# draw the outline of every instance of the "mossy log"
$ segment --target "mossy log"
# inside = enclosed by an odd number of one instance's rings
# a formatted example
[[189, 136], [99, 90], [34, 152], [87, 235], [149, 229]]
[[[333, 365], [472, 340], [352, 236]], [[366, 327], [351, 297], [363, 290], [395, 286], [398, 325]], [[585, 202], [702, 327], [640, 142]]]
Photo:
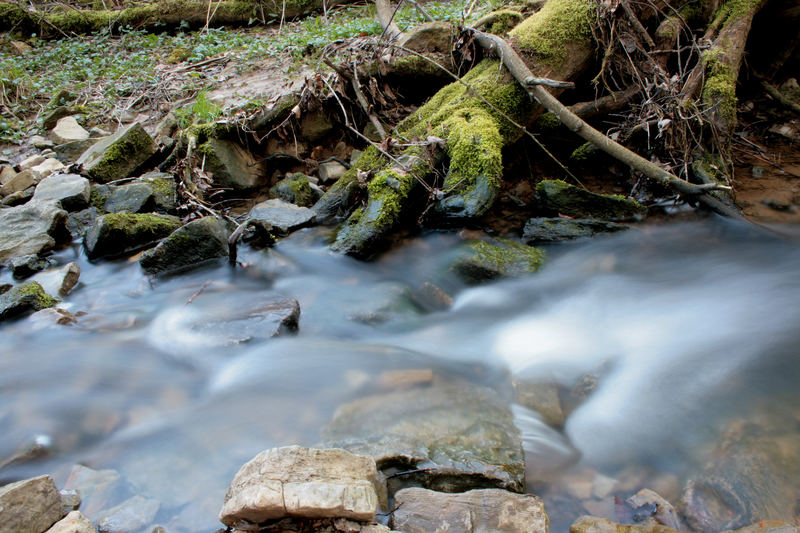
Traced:
[[[48, 12], [31, 11], [16, 3], [0, 1], [0, 27], [26, 35], [35, 34], [44, 38], [51, 38], [74, 34], [90, 34], [105, 30], [115, 31], [127, 27], [152, 31], [181, 27], [196, 28], [203, 27], [208, 23], [211, 27], [232, 26], [246, 26], [258, 21], [269, 22], [283, 17], [292, 18], [323, 8], [323, 0], [286, 0], [285, 4], [277, 0], [250, 1], [246, 0], [225, 0], [212, 6], [210, 14], [208, 2], [185, 0], [160, 0], [156, 2], [136, 4], [121, 10], [78, 9], [65, 7]], [[327, 7], [343, 3], [345, 0], [326, 0]]]
[[[415, 142], [392, 160], [382, 158], [376, 149], [368, 150], [360, 160], [318, 204], [317, 212], [330, 212], [332, 206], [343, 206], [357, 185], [358, 177], [372, 176], [367, 187], [367, 204], [353, 213], [340, 229], [333, 245], [334, 250], [361, 257], [373, 254], [375, 245], [386, 239], [388, 233], [398, 225], [415, 192], [424, 183], [437, 212], [446, 217], [466, 218], [479, 216], [486, 212], [497, 197], [502, 179], [502, 149], [519, 138], [521, 132], [509, 119], [526, 124], [544, 111], [496, 59], [484, 59], [461, 80], [443, 88], [423, 106], [397, 127], [393, 138], [442, 143], [444, 148], [429, 150]], [[509, 36], [517, 46], [535, 65], [532, 69], [537, 76], [567, 80], [577, 77], [589, 63], [593, 50], [590, 22], [597, 6], [590, 0], [549, 0], [542, 9], [511, 30]], [[446, 175], [442, 183], [435, 183], [433, 169], [443, 163], [447, 167]]]

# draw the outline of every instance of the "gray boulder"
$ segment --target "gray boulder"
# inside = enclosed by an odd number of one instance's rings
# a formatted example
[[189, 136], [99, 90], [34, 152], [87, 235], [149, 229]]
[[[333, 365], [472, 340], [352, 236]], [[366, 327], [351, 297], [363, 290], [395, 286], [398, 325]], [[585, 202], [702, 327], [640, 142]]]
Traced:
[[264, 185], [266, 178], [265, 168], [263, 162], [258, 162], [254, 156], [239, 144], [229, 141], [217, 139], [210, 139], [197, 150], [205, 156], [204, 170], [211, 176], [215, 186], [237, 190], [251, 190]]
[[109, 256], [117, 256], [144, 248], [167, 236], [180, 226], [180, 220], [175, 217], [154, 214], [110, 213], [95, 220], [93, 224], [87, 231], [84, 238], [84, 244], [87, 255], [90, 259]]
[[311, 186], [308, 176], [301, 173], [295, 173], [288, 176], [281, 180], [272, 187], [269, 192], [270, 196], [303, 207], [309, 207], [313, 205], [318, 198]]
[[408, 488], [396, 492], [394, 504], [395, 510], [392, 515], [392, 527], [405, 533], [427, 533], [438, 531], [453, 533], [548, 533], [549, 520], [541, 499], [537, 496], [517, 494], [499, 489], [483, 489], [454, 494], [442, 493], [420, 488]]
[[155, 206], [153, 190], [148, 184], [137, 182], [111, 187], [104, 206], [105, 211], [111, 213], [119, 213], [123, 212], [134, 213], [151, 212]]
[[146, 184], [150, 186], [152, 190], [156, 209], [166, 213], [173, 213], [177, 207], [176, 198], [176, 184], [172, 174], [160, 172], [150, 172], [141, 176], [138, 181]]
[[96, 143], [96, 139], [88, 138], [90, 139], [69, 142], [57, 145], [53, 147], [57, 159], [66, 164], [76, 160], [92, 146]]
[[89, 139], [89, 132], [82, 127], [73, 116], [67, 116], [58, 120], [56, 126], [51, 130], [50, 135], [53, 141], [57, 144], [62, 144], [77, 141], [83, 141]]
[[577, 218], [594, 218], [611, 221], [631, 221], [643, 218], [647, 212], [647, 208], [633, 200], [628, 199], [618, 195], [608, 195], [596, 194], [575, 186], [570, 185], [560, 180], [544, 180], [537, 185], [536, 192], [540, 204], [546, 210]]
[[34, 195], [33, 199], [41, 201], [53, 201], [57, 203], [64, 209], [68, 211], [75, 211], [83, 209], [87, 207], [89, 203], [90, 193], [90, 186], [89, 181], [85, 178], [76, 174], [55, 174], [43, 179], [37, 186]]
[[6, 320], [54, 306], [59, 300], [47, 294], [39, 283], [33, 281], [29, 281], [13, 287], [9, 290], [0, 295], [0, 321]]
[[24, 190], [16, 192], [4, 197], [1, 203], [5, 206], [12, 207], [20, 205], [26, 203], [31, 199], [32, 199], [36, 188], [32, 186]]
[[150, 158], [157, 150], [157, 146], [150, 136], [139, 123], [134, 123], [121, 129], [111, 136], [101, 139], [84, 152], [76, 162], [77, 165], [81, 166], [84, 173], [94, 180], [103, 183], [129, 177], [134, 170]]
[[15, 257], [6, 262], [5, 266], [11, 270], [12, 274], [15, 279], [24, 279], [29, 277], [36, 273], [44, 270], [52, 264], [49, 260], [34, 254]]
[[145, 252], [140, 259], [140, 264], [145, 272], [152, 275], [159, 275], [177, 271], [188, 270], [211, 260], [228, 256], [228, 239], [230, 232], [226, 224], [223, 220], [212, 217], [207, 217], [187, 223], [172, 233], [154, 248]]
[[570, 219], [558, 217], [549, 218], [544, 217], [528, 219], [523, 230], [523, 240], [529, 244], [544, 242], [557, 242], [592, 237], [598, 234], [618, 232], [630, 229], [630, 227], [622, 224], [590, 219]]
[[0, 487], [0, 533], [41, 533], [45, 531], [62, 518], [63, 512], [60, 494], [53, 481], [49, 476], [39, 476]]
[[270, 227], [277, 232], [283, 234], [287, 234], [308, 225], [313, 222], [316, 213], [311, 209], [295, 205], [279, 199], [271, 199], [256, 205], [250, 212], [248, 219]]
[[0, 262], [5, 262], [12, 257], [33, 254], [39, 254], [53, 248], [57, 242], [69, 237], [66, 227], [67, 213], [52, 202], [36, 202], [32, 201], [23, 205], [0, 210]]
[[343, 448], [358, 454], [373, 456], [380, 468], [422, 469], [401, 478], [408, 483], [446, 492], [462, 491], [476, 488], [497, 487], [519, 492], [523, 491], [525, 466], [520, 434], [514, 423], [511, 409], [495, 392], [487, 388], [458, 382], [411, 389], [369, 396], [341, 406], [337, 410], [332, 421], [323, 431], [324, 445]]
[[320, 181], [323, 183], [329, 183], [337, 180], [343, 176], [346, 172], [347, 168], [339, 162], [333, 161], [320, 164], [318, 171]]
[[379, 493], [385, 492], [380, 482], [374, 460], [369, 457], [358, 456], [339, 449], [313, 449], [294, 446], [266, 450], [244, 465], [236, 474], [227, 492], [219, 518], [224, 525], [235, 528], [253, 526], [267, 521], [290, 517], [315, 518], [346, 518], [358, 521], [373, 521], [379, 502]]

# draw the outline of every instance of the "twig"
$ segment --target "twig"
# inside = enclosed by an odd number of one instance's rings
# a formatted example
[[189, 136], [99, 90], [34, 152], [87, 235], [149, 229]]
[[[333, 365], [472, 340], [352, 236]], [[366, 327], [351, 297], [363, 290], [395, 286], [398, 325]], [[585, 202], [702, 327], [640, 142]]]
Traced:
[[185, 302], [184, 306], [186, 306], [192, 303], [199, 295], [203, 293], [206, 288], [211, 284], [212, 284], [212, 281], [208, 280], [209, 281], [204, 282], [200, 288], [196, 292], [191, 295], [189, 299]]
[[621, 5], [626, 15], [637, 33], [651, 51], [656, 46], [655, 43], [647, 31], [633, 12], [628, 4], [627, 0], [622, 0]]
[[730, 191], [729, 187], [714, 185], [710, 188], [693, 184], [681, 179], [619, 144], [592, 127], [568, 109], [540, 85], [526, 85], [524, 81], [532, 75], [526, 64], [505, 40], [491, 34], [475, 31], [476, 39], [485, 49], [499, 49], [503, 51], [503, 61], [509, 71], [529, 92], [535, 99], [552, 113], [569, 129], [605, 152], [645, 175], [649, 178], [684, 195], [695, 197], [713, 210], [723, 215], [741, 219], [741, 214], [734, 208], [727, 205], [717, 198], [705, 194], [710, 190], [723, 190]]
[[385, 130], [375, 114], [370, 111], [369, 105], [363, 92], [360, 87], [356, 63], [354, 58], [353, 63], [353, 75], [351, 81], [357, 100], [365, 112], [376, 129], [381, 139], [382, 140], [386, 139], [387, 135]]
[[429, 14], [427, 12], [416, 0], [404, 0], [413, 6], [423, 17], [426, 21], [430, 22], [434, 22], [435, 19]]
[[439, 470], [439, 467], [427, 467], [429, 468], [415, 469], [406, 471], [398, 472], [385, 477], [387, 480], [396, 477], [418, 473], [433, 471]]
[[794, 102], [781, 93], [778, 89], [763, 78], [756, 75], [765, 91], [780, 104], [796, 113], [800, 114], [800, 105]]

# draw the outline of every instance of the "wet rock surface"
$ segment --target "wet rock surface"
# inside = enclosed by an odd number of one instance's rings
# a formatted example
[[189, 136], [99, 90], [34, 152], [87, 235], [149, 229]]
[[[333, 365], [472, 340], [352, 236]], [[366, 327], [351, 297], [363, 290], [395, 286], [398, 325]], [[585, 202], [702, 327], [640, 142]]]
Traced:
[[647, 209], [637, 202], [618, 196], [596, 194], [558, 180], [544, 180], [537, 185], [536, 190], [539, 202], [544, 209], [557, 213], [577, 218], [594, 218], [609, 221], [631, 221], [640, 219], [646, 215]]
[[475, 241], [468, 244], [462, 257], [455, 261], [452, 268], [461, 278], [470, 283], [480, 283], [501, 277], [517, 276], [534, 272], [542, 265], [545, 255], [543, 251], [508, 239], [493, 239], [489, 241]]
[[301, 207], [309, 207], [313, 205], [318, 198], [314, 191], [312, 190], [309, 177], [301, 173], [296, 173], [282, 179], [271, 188], [269, 192], [273, 198], [277, 198]]
[[19, 533], [23, 532], [40, 533], [45, 531], [62, 518], [63, 514], [61, 498], [53, 480], [48, 476], [39, 476], [0, 487], [0, 533]]
[[45, 292], [41, 285], [33, 280], [16, 286], [0, 295], [0, 321], [6, 320], [51, 307], [57, 303], [57, 300]]
[[528, 220], [523, 230], [523, 241], [529, 244], [545, 242], [558, 242], [593, 237], [599, 234], [616, 232], [628, 230], [629, 226], [616, 223], [590, 219], [570, 219], [557, 217], [551, 218], [541, 217]]
[[271, 199], [256, 205], [250, 212], [248, 219], [251, 221], [255, 221], [273, 228], [277, 232], [283, 234], [288, 234], [309, 224], [314, 220], [315, 212], [308, 208], [298, 206], [279, 199]]
[[448, 492], [497, 487], [519, 492], [524, 489], [524, 460], [519, 432], [514, 423], [511, 411], [495, 392], [484, 387], [460, 383], [456, 384], [435, 384], [429, 387], [415, 387], [407, 390], [369, 396], [339, 407], [332, 421], [322, 432], [326, 446], [340, 447], [358, 454], [373, 456], [381, 470], [419, 470], [400, 477], [396, 481]]
[[149, 214], [116, 213], [105, 215], [95, 220], [92, 226], [88, 229], [84, 238], [84, 245], [88, 257], [93, 259], [102, 257], [117, 256], [148, 246], [165, 237], [180, 226], [180, 221], [174, 217]]
[[154, 248], [145, 252], [140, 259], [140, 263], [144, 271], [152, 275], [159, 275], [183, 271], [200, 266], [205, 263], [228, 255], [228, 238], [230, 234], [227, 225], [223, 220], [212, 217], [206, 217], [188, 223], [174, 231]]
[[136, 533], [142, 530], [146, 526], [152, 523], [159, 509], [160, 505], [158, 501], [145, 498], [139, 495], [136, 495], [129, 499], [105, 512], [105, 516], [98, 521], [97, 526], [98, 533]]
[[542, 502], [538, 497], [531, 495], [521, 495], [498, 489], [483, 489], [454, 494], [442, 493], [420, 488], [407, 488], [397, 492], [395, 496], [395, 510], [392, 515], [392, 527], [405, 533], [427, 533], [435, 531], [446, 531], [450, 533], [547, 533], [549, 521]]
[[229, 488], [219, 517], [221, 522], [230, 527], [241, 527], [289, 517], [318, 518], [346, 518], [358, 521], [372, 521], [378, 506], [378, 494], [381, 488], [374, 460], [368, 457], [358, 456], [342, 450], [328, 449], [324, 450], [288, 446], [264, 451], [242, 467], [234, 478]]

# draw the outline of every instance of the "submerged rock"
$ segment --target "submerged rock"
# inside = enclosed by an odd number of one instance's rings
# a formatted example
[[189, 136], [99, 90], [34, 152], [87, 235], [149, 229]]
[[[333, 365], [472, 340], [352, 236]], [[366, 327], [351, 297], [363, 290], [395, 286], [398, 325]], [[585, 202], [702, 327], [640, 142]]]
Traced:
[[51, 307], [57, 303], [57, 299], [47, 294], [39, 283], [34, 281], [30, 281], [16, 286], [0, 295], [0, 321], [12, 318]]
[[45, 475], [13, 483], [0, 487], [0, 533], [40, 533], [45, 531], [62, 518], [63, 513], [61, 497], [51, 477]]
[[392, 527], [405, 533], [428, 533], [438, 531], [453, 533], [547, 533], [550, 524], [541, 499], [532, 495], [521, 495], [498, 489], [484, 489], [455, 494], [449, 494], [418, 488], [408, 488], [396, 492], [394, 503], [395, 510], [392, 515]]
[[536, 192], [542, 207], [548, 210], [576, 218], [594, 218], [611, 221], [630, 221], [637, 220], [645, 216], [647, 212], [647, 208], [633, 200], [627, 199], [621, 196], [596, 194], [575, 186], [570, 185], [560, 180], [544, 180], [537, 185]]
[[134, 123], [121, 129], [111, 136], [101, 139], [84, 152], [76, 162], [91, 179], [104, 183], [124, 178], [129, 177], [134, 170], [150, 158], [157, 150], [157, 146], [150, 136], [139, 123]]
[[56, 174], [43, 179], [37, 186], [33, 197], [34, 201], [53, 201], [58, 203], [61, 207], [67, 211], [75, 211], [83, 209], [88, 206], [90, 197], [90, 186], [89, 181], [85, 178], [76, 174]]
[[800, 435], [782, 428], [770, 428], [755, 424], [734, 423], [728, 431], [719, 447], [714, 451], [713, 458], [701, 475], [689, 480], [683, 494], [684, 514], [690, 527], [697, 531], [716, 532], [728, 529], [736, 529], [761, 520], [779, 520], [792, 523], [796, 516], [797, 495], [800, 488]]
[[582, 516], [573, 523], [570, 528], [570, 533], [680, 533], [680, 531], [654, 522], [649, 522], [631, 525], [615, 523], [608, 519], [589, 516]]
[[224, 309], [215, 308], [212, 315], [191, 316], [189, 323], [184, 325], [190, 330], [196, 331], [204, 336], [206, 345], [223, 346], [235, 345], [258, 340], [265, 340], [286, 333], [292, 333], [297, 331], [301, 311], [299, 303], [293, 299], [285, 299], [248, 306], [238, 305], [235, 309], [228, 311]]
[[212, 138], [197, 149], [205, 158], [204, 170], [211, 176], [215, 186], [237, 190], [252, 190], [265, 184], [266, 176], [263, 163], [257, 161], [255, 157], [247, 150], [238, 144], [230, 141]]
[[228, 239], [230, 232], [226, 224], [223, 220], [212, 217], [206, 217], [188, 223], [174, 231], [154, 248], [145, 252], [140, 259], [140, 264], [145, 272], [152, 275], [158, 275], [190, 269], [199, 266], [208, 261], [222, 257], [228, 257]]
[[86, 233], [84, 243], [87, 255], [91, 259], [102, 257], [119, 255], [137, 250], [152, 244], [156, 241], [165, 237], [180, 226], [180, 220], [174, 217], [150, 214], [115, 213], [102, 216], [96, 220]]
[[455, 261], [451, 268], [466, 281], [472, 283], [478, 283], [504, 276], [518, 276], [523, 274], [535, 272], [542, 265], [545, 255], [543, 251], [518, 242], [506, 239], [494, 239], [490, 241], [474, 241], [468, 244], [466, 252], [463, 256]]
[[520, 492], [524, 489], [524, 459], [519, 431], [515, 426], [510, 408], [490, 389], [464, 383], [420, 387], [362, 398], [339, 407], [332, 421], [323, 431], [324, 444], [374, 457], [380, 468], [422, 469], [402, 477], [402, 481], [448, 492], [497, 487]]
[[244, 465], [236, 474], [227, 492], [219, 520], [228, 527], [245, 527], [287, 517], [322, 518], [347, 518], [359, 521], [373, 521], [378, 505], [378, 496], [383, 490], [373, 458], [354, 455], [344, 450], [332, 449], [312, 449], [295, 446], [266, 450]]
[[96, 533], [96, 530], [93, 524], [82, 514], [78, 510], [73, 510], [65, 517], [52, 526], [46, 533]]
[[286, 202], [280, 199], [271, 199], [256, 205], [250, 212], [248, 219], [250, 221], [256, 221], [262, 224], [266, 224], [279, 233], [284, 234], [288, 234], [309, 224], [314, 220], [315, 214], [313, 210]]
[[137, 533], [143, 530], [144, 527], [150, 525], [153, 521], [160, 507], [160, 502], [137, 495], [108, 510], [103, 518], [98, 521], [97, 528], [99, 533]]
[[61, 267], [44, 272], [33, 277], [32, 281], [36, 281], [40, 284], [47, 294], [62, 296], [68, 295], [78, 282], [80, 275], [80, 268], [77, 262], [71, 262]]
[[527, 381], [516, 379], [513, 384], [517, 403], [533, 410], [539, 413], [547, 424], [554, 427], [562, 427], [565, 421], [565, 415], [562, 408], [557, 385], [552, 383]]
[[558, 217], [544, 218], [533, 218], [527, 221], [523, 230], [523, 240], [529, 244], [540, 242], [557, 242], [592, 237], [598, 234], [617, 232], [630, 229], [631, 227], [621, 224], [590, 219], [570, 219]]

